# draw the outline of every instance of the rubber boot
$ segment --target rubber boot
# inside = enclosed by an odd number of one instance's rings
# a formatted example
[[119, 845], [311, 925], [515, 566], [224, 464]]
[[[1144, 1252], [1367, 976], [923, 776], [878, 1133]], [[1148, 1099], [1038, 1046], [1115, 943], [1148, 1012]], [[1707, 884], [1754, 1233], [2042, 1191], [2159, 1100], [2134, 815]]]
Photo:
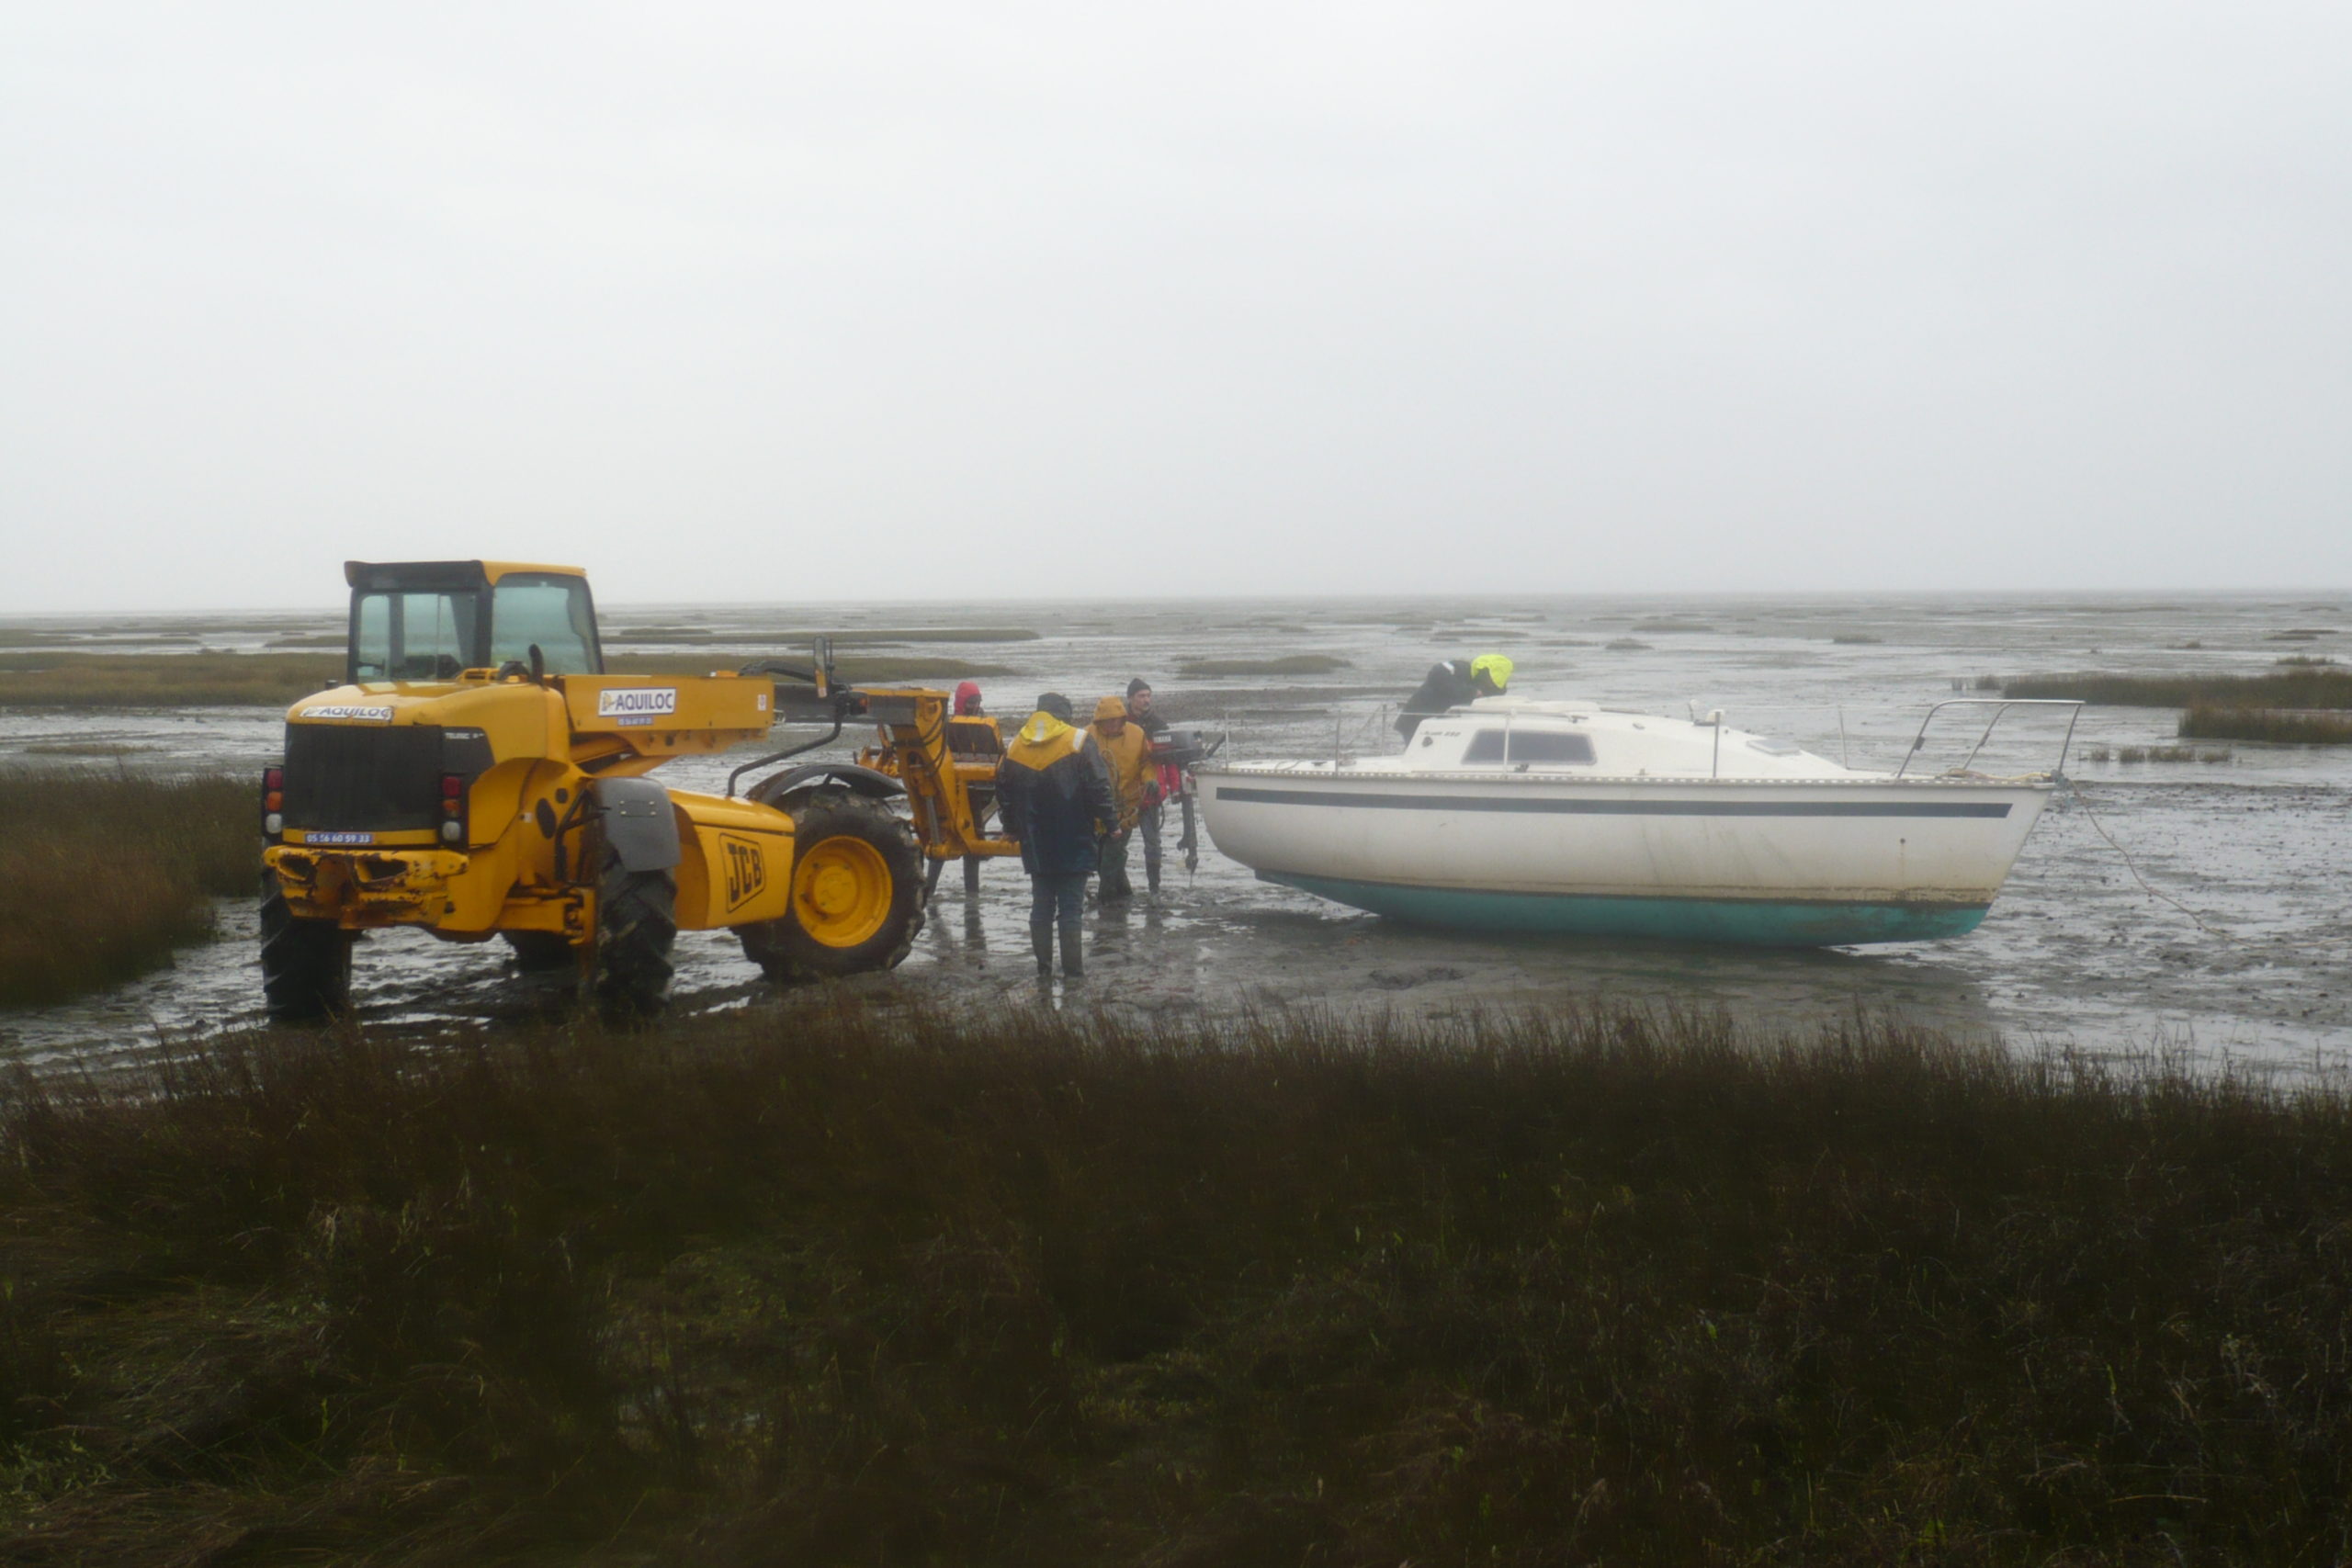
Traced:
[[[1038, 978], [1050, 980], [1052, 974], [1054, 928], [1050, 923], [1038, 924], [1033, 923], [1031, 930], [1033, 951], [1035, 957]], [[1070, 940], [1066, 933], [1065, 940], [1066, 943]]]
[[1077, 917], [1065, 917], [1060, 923], [1060, 936], [1062, 946], [1062, 974], [1069, 978], [1082, 977], [1084, 971], [1081, 946], [1081, 922]]

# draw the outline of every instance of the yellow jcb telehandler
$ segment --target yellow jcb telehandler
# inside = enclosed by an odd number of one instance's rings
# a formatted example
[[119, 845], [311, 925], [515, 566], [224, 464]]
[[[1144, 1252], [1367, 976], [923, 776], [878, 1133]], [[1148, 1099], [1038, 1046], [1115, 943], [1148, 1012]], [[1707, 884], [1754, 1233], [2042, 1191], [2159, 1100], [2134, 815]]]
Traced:
[[[893, 966], [904, 958], [925, 918], [925, 844], [970, 822], [970, 805], [940, 735], [925, 753], [922, 728], [910, 728], [902, 776], [918, 781], [914, 820], [898, 814], [907, 786], [877, 769], [837, 761], [783, 768], [735, 795], [741, 778], [831, 741], [847, 720], [906, 712], [915, 727], [944, 694], [842, 689], [822, 638], [806, 669], [766, 661], [700, 677], [606, 675], [586, 576], [574, 567], [464, 560], [345, 564], [351, 596], [345, 682], [288, 708], [284, 761], [264, 771], [261, 953], [267, 1012], [277, 1021], [311, 1020], [349, 1008], [352, 942], [367, 930], [409, 925], [457, 942], [503, 937], [525, 969], [570, 967], [610, 1010], [650, 1013], [667, 1000], [676, 930], [733, 929], [750, 957], [775, 978], [827, 977]], [[666, 789], [643, 776], [673, 757], [716, 754], [766, 733], [779, 718], [779, 691], [791, 693], [788, 718], [831, 721], [831, 733], [735, 770], [724, 795]], [[924, 792], [944, 770], [949, 784], [937, 804]]]

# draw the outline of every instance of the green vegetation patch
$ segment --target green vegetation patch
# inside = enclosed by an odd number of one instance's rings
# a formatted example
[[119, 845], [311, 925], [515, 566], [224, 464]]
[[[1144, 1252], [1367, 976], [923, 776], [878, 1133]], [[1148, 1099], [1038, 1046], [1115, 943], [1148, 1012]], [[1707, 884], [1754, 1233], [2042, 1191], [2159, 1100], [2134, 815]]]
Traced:
[[1744, 1034], [1726, 1021], [1593, 1013], [1364, 1036], [1277, 1019], [1234, 1037], [1079, 1023], [1028, 1010], [956, 1023], [807, 995], [640, 1035], [514, 1031], [424, 1044], [384, 1034], [217, 1040], [176, 1056], [139, 1092], [20, 1078], [4, 1110], [0, 1537], [11, 1560], [143, 1565], [234, 1561], [1080, 1564], [2328, 1562], [2339, 1551], [2351, 1495], [2352, 1111], [2344, 1099], [2008, 1057], [1860, 1021], [1823, 1035]]
[[260, 848], [256, 784], [234, 779], [155, 780], [90, 769], [44, 769], [0, 772], [0, 1006], [42, 1005], [119, 982], [167, 963], [173, 948], [207, 938], [212, 931], [211, 897], [253, 893], [258, 882]]
[[711, 643], [766, 647], [782, 644], [807, 650], [819, 636], [830, 636], [836, 649], [886, 644], [995, 643], [1039, 640], [1041, 634], [1034, 629], [1014, 627], [978, 627], [866, 628], [835, 632], [800, 631], [748, 632], [696, 627], [626, 627], [611, 635], [611, 642]]
[[1338, 656], [1324, 654], [1296, 654], [1266, 659], [1201, 659], [1181, 661], [1178, 674], [1187, 679], [1241, 676], [1327, 674], [1351, 667], [1351, 660]]
[[2352, 712], [2293, 711], [2199, 705], [2186, 709], [2179, 722], [2177, 733], [2184, 738], [2240, 740], [2306, 745], [2352, 745]]
[[340, 654], [241, 653], [138, 654], [62, 651], [0, 653], [0, 706], [133, 707], [184, 705], [283, 705], [342, 680], [345, 663]]
[[2135, 745], [2111, 746], [2097, 744], [2083, 748], [2080, 756], [2085, 762], [2101, 763], [2114, 761], [2129, 764], [2151, 762], [2182, 762], [2222, 763], [2230, 761], [2233, 754], [2229, 747], [2202, 748], [2194, 746]]
[[1978, 684], [2013, 697], [2073, 699], [2101, 705], [2167, 707], [2303, 708], [2352, 708], [2352, 670], [2299, 665], [2256, 675], [2203, 675], [2045, 674], [2009, 678], [1986, 677]]
[[[1021, 672], [1012, 668], [951, 658], [913, 656], [855, 656], [835, 660], [837, 671], [845, 682], [864, 683], [1012, 676]], [[607, 656], [607, 671], [617, 674], [708, 674], [715, 671], [735, 669], [760, 658], [772, 658], [781, 664], [795, 662], [788, 655], [743, 651], [732, 654], [638, 654]]]

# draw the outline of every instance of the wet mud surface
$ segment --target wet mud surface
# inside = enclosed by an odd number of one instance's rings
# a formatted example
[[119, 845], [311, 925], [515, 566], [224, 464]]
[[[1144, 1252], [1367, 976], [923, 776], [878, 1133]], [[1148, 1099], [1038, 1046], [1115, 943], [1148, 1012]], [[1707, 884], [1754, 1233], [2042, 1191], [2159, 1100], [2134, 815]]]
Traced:
[[[1601, 1004], [1731, 1010], [1766, 1025], [1892, 1010], [1958, 1032], [2117, 1054], [2169, 1053], [2263, 1071], [2337, 1074], [2352, 1062], [2352, 750], [2234, 744], [2225, 761], [2078, 762], [1982, 928], [1966, 937], [1913, 946], [1789, 953], [1586, 940], [1499, 938], [1407, 928], [1263, 883], [1206, 847], [1194, 876], [1171, 857], [1161, 897], [1089, 914], [1090, 975], [1039, 987], [1026, 939], [1026, 885], [1012, 863], [991, 863], [972, 903], [951, 869], [907, 965], [839, 988], [871, 1006], [1078, 1006], [1170, 1021], [1295, 1007], [1410, 1019]], [[1756, 601], [1661, 598], [1407, 605], [1313, 604], [1072, 606], [633, 607], [607, 615], [702, 637], [775, 626], [1016, 626], [1047, 630], [1039, 639], [970, 647], [971, 659], [1023, 671], [988, 682], [994, 710], [1018, 714], [1046, 686], [1086, 701], [1144, 673], [1177, 721], [1231, 730], [1243, 757], [1360, 755], [1386, 748], [1377, 694], [1408, 692], [1432, 659], [1497, 648], [1520, 662], [1515, 689], [1679, 714], [1689, 701], [1861, 766], [1890, 766], [1905, 753], [1926, 708], [1980, 675], [2074, 671], [2256, 672], [2284, 655], [2351, 657], [2352, 604], [2308, 599]], [[258, 1021], [251, 909], [224, 902], [219, 941], [184, 953], [174, 969], [60, 1009], [0, 1013], [0, 1055], [40, 1064], [104, 1063], [174, 1036]], [[0, 765], [244, 771], [277, 756], [281, 730], [274, 710], [0, 713]], [[503, 942], [461, 946], [386, 932], [358, 950], [358, 998], [366, 1019], [419, 1023], [545, 1017], [562, 998], [511, 972]], [[808, 995], [770, 987], [724, 932], [681, 937], [678, 1000], [684, 1011], [752, 1008], [787, 1022]], [[1190, 694], [1171, 672], [1186, 659], [1273, 657], [1295, 651], [1345, 659], [1343, 672], [1311, 679], [1216, 677]], [[2081, 720], [2075, 750], [2169, 743], [2172, 710], [2095, 708]], [[220, 630], [175, 621], [171, 634], [217, 648], [332, 629], [325, 613]], [[1995, 771], [2048, 765], [2059, 735], [2026, 728], [2013, 743], [1997, 738], [1976, 765]], [[1959, 761], [1978, 732], [1950, 715], [1921, 756], [1930, 767]], [[656, 776], [681, 787], [711, 788], [743, 756], [676, 765]], [[1645, 649], [1607, 649], [1638, 622]], [[71, 637], [79, 622], [24, 623]]]

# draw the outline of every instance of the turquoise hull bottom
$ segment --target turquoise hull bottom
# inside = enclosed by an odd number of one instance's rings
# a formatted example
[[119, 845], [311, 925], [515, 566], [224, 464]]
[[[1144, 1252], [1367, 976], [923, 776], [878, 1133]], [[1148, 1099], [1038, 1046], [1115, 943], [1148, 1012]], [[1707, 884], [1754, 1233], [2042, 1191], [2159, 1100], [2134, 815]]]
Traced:
[[1784, 947], [1808, 947], [1930, 940], [1962, 935], [1978, 927], [1988, 905], [1575, 896], [1430, 888], [1261, 872], [1260, 879], [1286, 885], [1339, 903], [1419, 924], [1504, 932], [1619, 936]]

